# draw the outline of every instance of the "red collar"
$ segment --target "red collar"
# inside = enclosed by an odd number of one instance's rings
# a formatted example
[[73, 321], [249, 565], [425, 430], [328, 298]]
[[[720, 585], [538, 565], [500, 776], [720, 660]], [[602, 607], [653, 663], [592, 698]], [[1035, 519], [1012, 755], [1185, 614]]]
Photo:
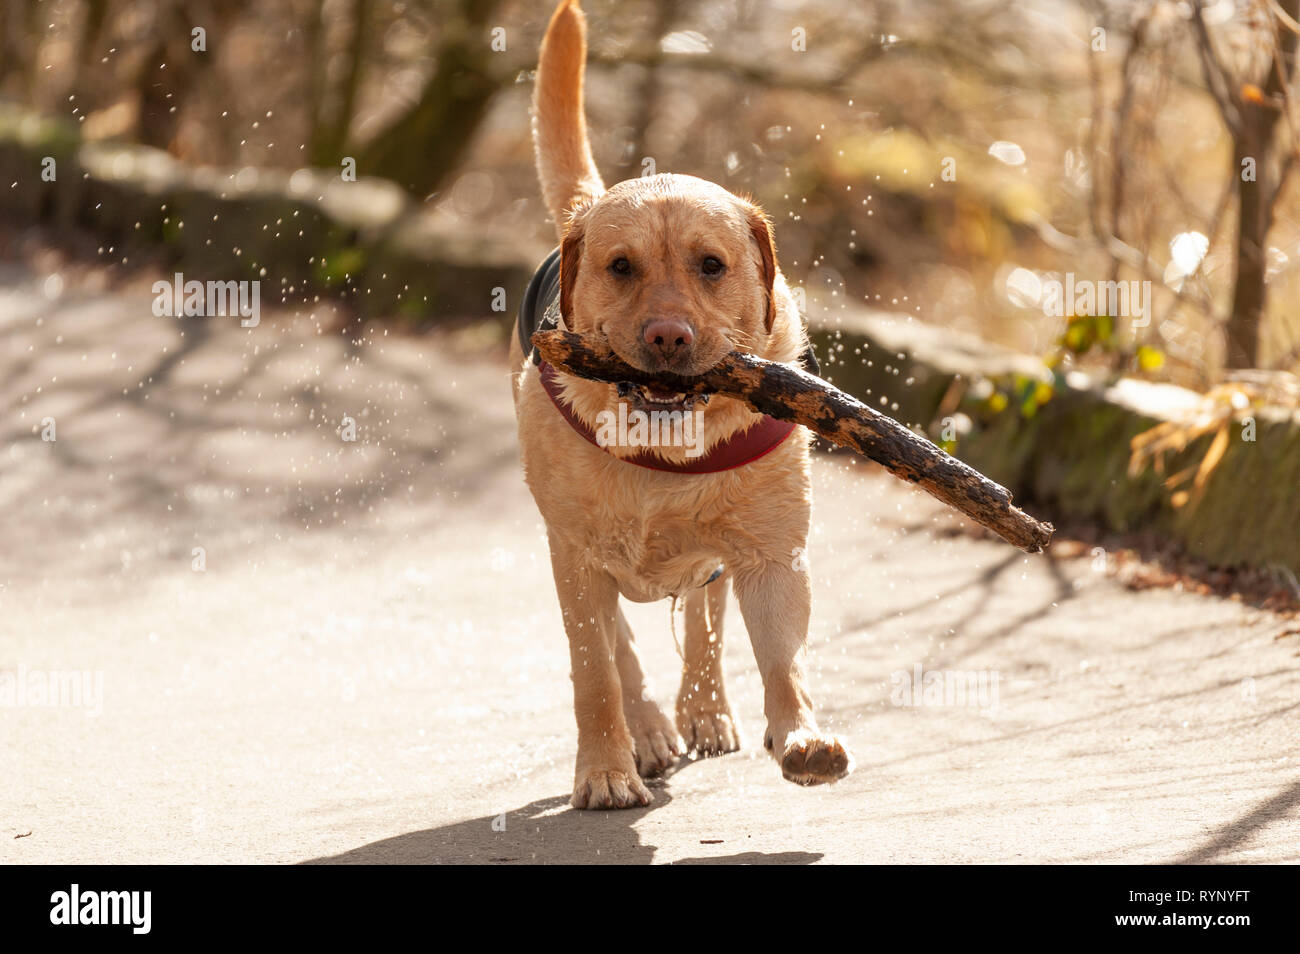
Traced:
[[[652, 470], [686, 474], [716, 473], [740, 467], [764, 456], [783, 443], [795, 428], [794, 424], [763, 415], [759, 421], [744, 431], [735, 433], [713, 447], [702, 456], [680, 463], [668, 461], [648, 451], [642, 451], [632, 456], [615, 458], [620, 461]], [[573, 412], [571, 406], [562, 399], [557, 372], [543, 360], [539, 367], [540, 380], [555, 406], [574, 430], [593, 445], [609, 452], [600, 445], [593, 430]]]

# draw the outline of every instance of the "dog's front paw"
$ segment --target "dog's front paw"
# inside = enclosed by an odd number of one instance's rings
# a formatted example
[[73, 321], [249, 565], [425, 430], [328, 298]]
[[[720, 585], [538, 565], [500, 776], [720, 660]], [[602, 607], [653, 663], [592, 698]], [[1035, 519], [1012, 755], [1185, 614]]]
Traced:
[[573, 808], [594, 810], [635, 807], [648, 805], [652, 800], [652, 795], [636, 774], [620, 770], [592, 770], [578, 773], [571, 802]]
[[642, 702], [630, 707], [625, 705], [625, 715], [632, 738], [637, 769], [641, 777], [649, 777], [659, 774], [674, 764], [683, 753], [682, 743], [674, 726], [654, 702]]
[[689, 750], [705, 756], [711, 756], [737, 751], [740, 747], [740, 736], [730, 711], [724, 710], [705, 711], [687, 707], [679, 707], [677, 713], [677, 727]]
[[782, 745], [778, 748], [773, 745], [771, 737], [766, 740], [767, 746], [780, 763], [783, 775], [786, 780], [803, 785], [812, 785], [834, 782], [847, 776], [854, 768], [852, 755], [837, 737], [812, 730], [802, 729], [787, 734]]

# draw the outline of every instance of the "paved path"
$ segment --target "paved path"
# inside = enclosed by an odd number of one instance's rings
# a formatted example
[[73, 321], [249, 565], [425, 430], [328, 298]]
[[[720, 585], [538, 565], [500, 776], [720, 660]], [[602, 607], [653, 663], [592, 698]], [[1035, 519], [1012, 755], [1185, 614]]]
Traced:
[[[1166, 591], [1129, 592], [1085, 561], [1035, 557], [952, 532], [956, 520], [927, 498], [846, 458], [816, 459], [812, 684], [822, 720], [850, 739], [859, 768], [841, 785], [805, 791], [788, 784], [761, 750], [761, 686], [734, 606], [726, 661], [747, 748], [732, 756], [680, 765], [644, 810], [596, 814], [567, 809], [575, 741], [564, 643], [539, 518], [518, 474], [505, 368], [464, 341], [376, 335], [354, 352], [307, 315], [268, 315], [251, 331], [228, 319], [155, 319], [147, 286], [107, 296], [63, 289], [12, 266], [0, 273], [0, 520], [0, 673], [101, 672], [102, 701], [83, 707], [0, 706], [0, 862], [760, 862], [1300, 861], [1300, 668], [1295, 637], [1275, 641], [1283, 622], [1235, 603]], [[890, 674], [924, 670], [997, 673], [996, 707], [895, 706]], [[670, 706], [678, 666], [665, 605], [629, 607], [662, 703]], [[357, 442], [341, 440], [343, 416], [356, 420]], [[39, 439], [43, 418], [55, 418], [57, 441]]]

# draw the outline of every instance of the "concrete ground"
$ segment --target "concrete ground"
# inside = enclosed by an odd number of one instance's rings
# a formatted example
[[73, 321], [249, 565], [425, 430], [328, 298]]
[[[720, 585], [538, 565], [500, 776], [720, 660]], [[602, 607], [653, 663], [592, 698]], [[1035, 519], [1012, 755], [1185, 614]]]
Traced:
[[[788, 784], [762, 749], [761, 690], [738, 613], [731, 608], [726, 663], [746, 746], [740, 754], [683, 764], [654, 785], [650, 808], [590, 814], [568, 809], [575, 741], [566, 650], [539, 517], [519, 475], [505, 366], [465, 340], [374, 334], [354, 348], [303, 313], [266, 314], [254, 330], [233, 320], [155, 318], [147, 288], [96, 292], [9, 265], [0, 274], [0, 508], [0, 863], [345, 862], [373, 863], [1268, 862], [1300, 861], [1300, 648], [1282, 620], [1238, 603], [1166, 590], [1128, 591], [1087, 559], [1032, 556], [954, 531], [958, 520], [927, 497], [850, 458], [817, 457], [811, 673], [820, 716], [852, 744], [858, 769], [840, 785], [807, 791]], [[893, 675], [917, 668], [985, 678], [984, 705], [895, 705]], [[660, 700], [670, 710], [679, 667], [666, 604], [628, 607]], [[86, 695], [52, 707], [13, 695], [19, 673], [31, 684], [69, 672], [90, 674]]]

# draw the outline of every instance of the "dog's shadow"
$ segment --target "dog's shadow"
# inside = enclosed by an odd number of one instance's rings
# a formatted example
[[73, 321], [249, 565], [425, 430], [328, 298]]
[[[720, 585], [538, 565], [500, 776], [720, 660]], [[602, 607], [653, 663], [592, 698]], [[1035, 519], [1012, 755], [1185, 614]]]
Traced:
[[[571, 809], [567, 795], [537, 800], [517, 809], [383, 839], [333, 856], [314, 858], [303, 864], [651, 864], [657, 847], [642, 843], [634, 823], [672, 800], [664, 784], [654, 787], [655, 802], [644, 808], [591, 812]], [[808, 864], [821, 859], [821, 854], [806, 852], [761, 853], [751, 851], [733, 855], [681, 858], [677, 864]]]

